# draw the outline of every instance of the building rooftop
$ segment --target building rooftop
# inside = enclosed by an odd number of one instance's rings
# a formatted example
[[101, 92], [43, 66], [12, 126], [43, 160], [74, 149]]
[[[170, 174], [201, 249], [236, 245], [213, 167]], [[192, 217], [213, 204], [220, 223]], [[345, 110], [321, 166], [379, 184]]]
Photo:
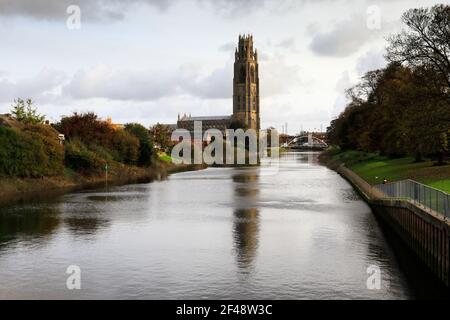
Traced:
[[200, 116], [194, 117], [188, 116], [184, 116], [178, 121], [198, 121], [217, 120], [230, 120], [232, 116], [230, 115], [226, 116]]

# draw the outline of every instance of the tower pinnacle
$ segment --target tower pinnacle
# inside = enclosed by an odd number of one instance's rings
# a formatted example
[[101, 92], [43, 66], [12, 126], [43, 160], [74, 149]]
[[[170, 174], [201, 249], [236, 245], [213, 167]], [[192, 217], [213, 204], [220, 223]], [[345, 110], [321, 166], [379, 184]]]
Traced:
[[237, 48], [235, 54], [233, 89], [233, 120], [241, 122], [245, 127], [260, 130], [259, 101], [259, 74], [257, 56], [257, 52], [253, 46], [253, 35], [249, 34], [243, 36], [239, 35]]

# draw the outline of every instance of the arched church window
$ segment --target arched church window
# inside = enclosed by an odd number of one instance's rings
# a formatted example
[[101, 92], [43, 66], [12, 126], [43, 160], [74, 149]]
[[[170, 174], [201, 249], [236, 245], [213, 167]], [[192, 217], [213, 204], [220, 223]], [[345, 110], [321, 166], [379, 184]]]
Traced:
[[256, 82], [256, 75], [255, 68], [252, 64], [250, 71], [250, 74], [251, 82], [254, 83]]

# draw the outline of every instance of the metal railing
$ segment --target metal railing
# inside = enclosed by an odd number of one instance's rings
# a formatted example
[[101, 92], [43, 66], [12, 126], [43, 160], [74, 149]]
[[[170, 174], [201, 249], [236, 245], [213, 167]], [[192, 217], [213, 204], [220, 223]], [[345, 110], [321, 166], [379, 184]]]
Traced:
[[399, 199], [412, 201], [415, 204], [443, 215], [447, 218], [450, 218], [450, 194], [444, 192], [422, 184], [412, 180], [403, 180], [400, 181], [372, 186], [377, 191], [377, 197], [383, 197], [391, 199]]

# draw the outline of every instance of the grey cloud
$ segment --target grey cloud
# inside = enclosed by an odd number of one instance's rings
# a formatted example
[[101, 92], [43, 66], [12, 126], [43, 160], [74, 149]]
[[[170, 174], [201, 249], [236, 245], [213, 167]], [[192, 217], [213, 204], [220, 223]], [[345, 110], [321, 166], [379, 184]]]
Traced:
[[[61, 72], [45, 70], [36, 76], [29, 79], [25, 79], [15, 82], [0, 77], [0, 101], [11, 101], [17, 97], [25, 97], [38, 98], [44, 101], [61, 99], [82, 100], [96, 98], [119, 101], [155, 101], [165, 98], [188, 95], [194, 98], [210, 100], [219, 99], [230, 99], [232, 95], [232, 65], [228, 64], [203, 75], [195, 68], [180, 68], [165, 71], [147, 70], [132, 71], [128, 70], [115, 70], [103, 64], [87, 70], [81, 69], [69, 78]], [[283, 59], [279, 58], [267, 62], [260, 76], [265, 78], [262, 84], [262, 94], [267, 97], [288, 92], [292, 87], [303, 85], [298, 65], [287, 65]], [[280, 82], [281, 77], [285, 80]]]
[[334, 118], [338, 116], [344, 110], [348, 103], [348, 101], [345, 95], [346, 94], [342, 94], [338, 96], [334, 103], [333, 108], [331, 112], [331, 116]]
[[277, 46], [283, 49], [288, 50], [295, 53], [298, 53], [298, 50], [295, 39], [293, 38], [288, 38], [279, 42]]
[[232, 94], [232, 80], [233, 76], [232, 71], [232, 65], [227, 65], [226, 67], [219, 69], [215, 70], [207, 76], [199, 78], [193, 81], [186, 77], [186, 80], [183, 86], [184, 90], [193, 95], [201, 98], [212, 99], [224, 99], [231, 98]]
[[360, 76], [364, 74], [369, 71], [379, 69], [385, 66], [387, 62], [386, 61], [384, 57], [384, 51], [380, 50], [371, 50], [359, 58], [356, 64], [356, 68], [355, 68], [358, 75]]
[[234, 42], [229, 42], [224, 44], [219, 47], [219, 51], [230, 52], [234, 52], [234, 51], [236, 47], [236, 43]]
[[[353, 3], [358, 3], [362, 0], [197, 0], [201, 4], [206, 4], [212, 7], [217, 12], [224, 15], [225, 17], [232, 18], [240, 17], [256, 11], [266, 11], [272, 14], [280, 14], [297, 9], [309, 4], [339, 2], [347, 5]], [[386, 2], [400, 2], [406, 0], [363, 0], [366, 4], [374, 4]]]
[[336, 87], [336, 91], [340, 93], [344, 93], [346, 89], [350, 88], [352, 85], [351, 81], [350, 80], [350, 76], [348, 71], [344, 71], [346, 72], [343, 72], [340, 78], [337, 82]]
[[[0, 0], [0, 16], [27, 16], [39, 19], [46, 19], [50, 20], [59, 19], [64, 19], [67, 15], [66, 10], [69, 5], [77, 5], [81, 7], [83, 17], [90, 21], [99, 21], [118, 20], [123, 19], [129, 8], [138, 5], [147, 5], [164, 11], [179, 1], [175, 0], [62, 0]], [[238, 17], [253, 12], [264, 10], [271, 13], [283, 13], [310, 3], [327, 2], [335, 1], [333, 0], [239, 0], [191, 0], [201, 5], [206, 5], [212, 7], [216, 12], [224, 15], [230, 18]], [[341, 2], [346, 3], [356, 2], [356, 0], [341, 0]], [[373, 0], [364, 0], [368, 3], [373, 3]], [[385, 2], [389, 0], [378, 0], [378, 2]]]
[[135, 5], [146, 4], [161, 10], [165, 10], [171, 5], [174, 0], [129, 0], [127, 1], [113, 0], [41, 0], [37, 1], [23, 0], [2, 0], [0, 3], [0, 16], [28, 16], [40, 19], [65, 19], [67, 15], [66, 11], [69, 5], [76, 5], [80, 6], [82, 17], [88, 20], [114, 20], [123, 19], [124, 15], [128, 8]]
[[[283, 56], [277, 56], [266, 61], [264, 65], [264, 68], [260, 69], [260, 78], [265, 79], [261, 83], [261, 95], [265, 97], [287, 93], [293, 88], [301, 86], [306, 86], [307, 84], [300, 76], [300, 66], [288, 64], [285, 61]], [[279, 80], [283, 78], [283, 82]]]
[[150, 72], [137, 72], [112, 70], [106, 66], [98, 66], [89, 70], [81, 70], [76, 73], [68, 84], [63, 87], [63, 93], [76, 99], [97, 98], [105, 98], [115, 100], [126, 100], [147, 101], [156, 100], [162, 97], [171, 95], [176, 92], [177, 88], [175, 79], [166, 73]]
[[355, 19], [353, 20], [346, 20], [336, 23], [330, 31], [322, 32], [317, 33], [313, 38], [310, 44], [310, 49], [316, 54], [322, 56], [344, 57], [350, 55], [358, 50], [363, 45], [381, 34], [378, 30], [371, 30], [366, 27], [366, 23], [364, 19]]
[[5, 78], [0, 78], [0, 102], [13, 102], [13, 100], [19, 97], [24, 98], [31, 98], [43, 100], [47, 100], [54, 95], [53, 91], [62, 83], [66, 77], [64, 73], [62, 72], [49, 69], [44, 69], [35, 76], [14, 81], [9, 80]]
[[63, 86], [63, 94], [64, 94], [76, 99], [101, 98], [114, 100], [153, 101], [163, 98], [182, 94], [186, 94], [201, 98], [210, 99], [216, 99], [229, 98], [231, 95], [232, 66], [215, 70], [206, 76], [199, 76], [197, 71], [188, 68], [162, 72], [146, 70], [135, 72], [124, 70], [113, 70], [106, 66], [98, 66], [89, 70], [81, 70], [76, 73], [67, 85]]

